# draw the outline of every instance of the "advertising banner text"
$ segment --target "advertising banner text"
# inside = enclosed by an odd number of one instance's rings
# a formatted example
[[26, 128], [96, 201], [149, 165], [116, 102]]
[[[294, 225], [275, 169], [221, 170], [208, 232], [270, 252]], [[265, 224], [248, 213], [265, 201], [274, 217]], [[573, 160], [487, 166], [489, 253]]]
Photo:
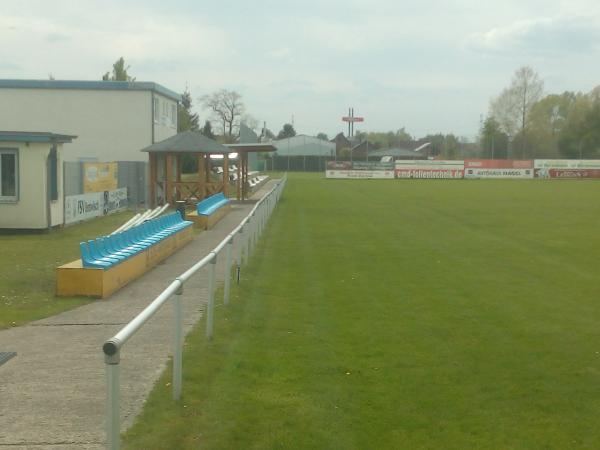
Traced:
[[408, 178], [431, 179], [458, 179], [463, 178], [464, 172], [464, 161], [429, 160], [399, 160], [395, 162], [395, 172], [396, 178]]

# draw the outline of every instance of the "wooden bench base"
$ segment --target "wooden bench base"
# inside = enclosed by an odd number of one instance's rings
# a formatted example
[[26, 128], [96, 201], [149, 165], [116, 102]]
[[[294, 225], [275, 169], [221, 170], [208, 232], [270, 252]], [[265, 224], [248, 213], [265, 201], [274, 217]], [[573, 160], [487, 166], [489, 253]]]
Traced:
[[191, 241], [193, 237], [193, 228], [189, 226], [157, 243], [140, 253], [108, 269], [84, 268], [80, 259], [56, 268], [56, 296], [86, 296], [98, 298], [106, 298], [159, 263]]
[[231, 209], [231, 204], [229, 203], [220, 208], [212, 214], [210, 216], [198, 215], [196, 211], [186, 214], [186, 220], [189, 220], [193, 222], [197, 228], [200, 228], [206, 230], [213, 228], [215, 224], [221, 220]]

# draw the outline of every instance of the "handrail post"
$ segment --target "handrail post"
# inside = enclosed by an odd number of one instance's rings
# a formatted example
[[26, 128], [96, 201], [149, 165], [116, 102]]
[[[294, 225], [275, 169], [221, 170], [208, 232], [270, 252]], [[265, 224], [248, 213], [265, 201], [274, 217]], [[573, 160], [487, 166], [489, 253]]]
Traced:
[[107, 394], [106, 417], [106, 427], [107, 433], [106, 448], [109, 450], [119, 450], [120, 446], [120, 356], [120, 352], [117, 348], [115, 353], [111, 355], [105, 354], [105, 360], [107, 379]]
[[252, 216], [253, 219], [252, 224], [253, 222], [252, 229], [250, 247], [250, 252], [253, 252], [256, 244], [256, 236], [258, 224], [258, 219], [257, 221], [256, 217], [254, 212]]
[[237, 283], [239, 286], [240, 280], [241, 271], [242, 259], [242, 250], [244, 239], [243, 234], [244, 234], [243, 230], [244, 226], [242, 226], [239, 231], [240, 234], [240, 238], [237, 245], [237, 251], [238, 253], [237, 258], [236, 277]]
[[173, 339], [173, 351], [172, 390], [173, 400], [177, 401], [180, 400], [182, 388], [182, 315], [182, 305], [183, 283], [178, 277], [177, 280], [181, 283], [173, 298], [174, 312], [173, 316], [174, 320]]
[[224, 304], [227, 305], [229, 304], [230, 293], [231, 275], [232, 257], [233, 241], [233, 237], [231, 237], [228, 242], [226, 248], [226, 266], [225, 270], [224, 291]]
[[257, 245], [261, 231], [261, 226], [262, 226], [260, 214], [260, 211], [257, 211], [257, 215], [256, 213], [257, 218], [257, 222], [255, 231], [255, 235], [254, 248]]
[[213, 337], [214, 319], [214, 308], [215, 286], [217, 256], [215, 253], [213, 258], [209, 264], [209, 295], [207, 311], [207, 315], [206, 338], [211, 341]]
[[250, 242], [252, 234], [253, 223], [250, 215], [247, 222], [248, 226], [248, 232], [246, 233], [246, 237], [244, 245], [246, 264], [249, 262], [250, 252]]

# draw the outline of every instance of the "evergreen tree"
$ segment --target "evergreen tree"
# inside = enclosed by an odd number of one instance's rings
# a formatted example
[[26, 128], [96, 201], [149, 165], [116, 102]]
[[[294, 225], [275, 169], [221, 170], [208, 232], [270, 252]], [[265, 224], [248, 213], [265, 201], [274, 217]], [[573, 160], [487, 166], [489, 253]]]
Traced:
[[187, 131], [199, 131], [199, 119], [198, 114], [192, 112], [192, 102], [191, 95], [187, 87], [184, 93], [183, 93], [181, 102], [178, 106], [178, 132]]
[[110, 72], [106, 72], [102, 77], [102, 81], [128, 81], [132, 82], [135, 81], [135, 78], [130, 76], [128, 73], [130, 66], [125, 66], [125, 62], [123, 57], [120, 57], [113, 65], [112, 76]]
[[202, 129], [200, 131], [204, 136], [209, 138], [211, 139], [215, 139], [215, 136], [212, 130], [212, 126], [210, 121], [206, 120], [204, 125]]
[[284, 124], [282, 129], [278, 134], [277, 138], [279, 139], [283, 139], [295, 136], [296, 132], [292, 124], [287, 123], [285, 124]]

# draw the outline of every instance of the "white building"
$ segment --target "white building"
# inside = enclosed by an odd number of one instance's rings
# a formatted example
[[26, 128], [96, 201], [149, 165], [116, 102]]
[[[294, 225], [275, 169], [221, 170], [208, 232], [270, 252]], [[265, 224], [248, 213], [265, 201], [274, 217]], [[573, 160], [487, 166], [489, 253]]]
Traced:
[[64, 200], [62, 193], [63, 179], [61, 156], [63, 143], [70, 143], [76, 137], [44, 132], [8, 132], [0, 131], [0, 228], [15, 229], [44, 229], [63, 224]]
[[14, 131], [51, 130], [57, 134], [78, 136], [77, 140], [65, 148], [63, 158], [67, 161], [147, 161], [147, 154], [139, 150], [152, 144], [163, 140], [177, 133], [177, 106], [181, 95], [152, 82], [96, 81], [33, 80], [0, 80], [0, 125], [2, 129]]
[[277, 149], [277, 156], [313, 156], [330, 157], [335, 156], [336, 147], [335, 143], [319, 139], [315, 137], [304, 135], [297, 135], [292, 137], [278, 140], [271, 142]]

